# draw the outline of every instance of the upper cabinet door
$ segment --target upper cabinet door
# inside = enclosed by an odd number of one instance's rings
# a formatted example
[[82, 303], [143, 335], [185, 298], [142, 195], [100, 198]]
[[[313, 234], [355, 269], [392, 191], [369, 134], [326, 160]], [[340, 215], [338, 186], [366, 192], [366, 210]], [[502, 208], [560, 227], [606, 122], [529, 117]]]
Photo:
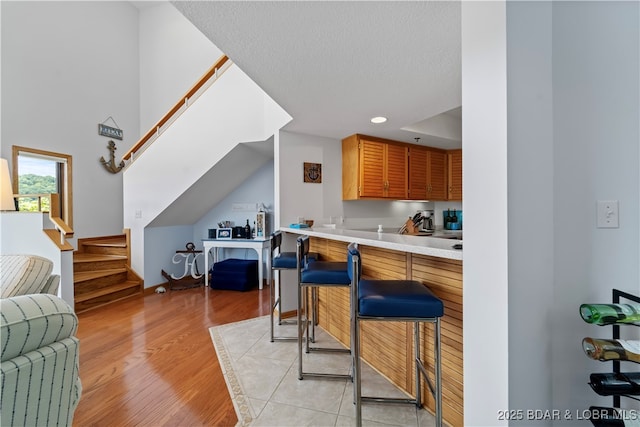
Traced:
[[360, 188], [359, 197], [367, 197], [380, 198], [385, 196], [386, 183], [385, 176], [385, 164], [386, 144], [362, 139], [361, 138], [359, 151], [360, 153]]
[[447, 153], [448, 167], [448, 200], [453, 200], [462, 201], [463, 197], [462, 188], [462, 178], [463, 174], [462, 167], [462, 150], [452, 150]]
[[407, 199], [408, 158], [408, 147], [404, 145], [386, 144], [386, 171], [385, 169], [386, 186], [385, 197], [395, 199]]
[[442, 201], [447, 200], [447, 154], [445, 151], [429, 149], [428, 152], [428, 165], [427, 169], [428, 183], [428, 200]]
[[426, 148], [418, 146], [409, 146], [409, 167], [408, 190], [409, 199], [418, 200], [427, 200], [428, 196], [427, 187], [427, 171], [428, 153]]

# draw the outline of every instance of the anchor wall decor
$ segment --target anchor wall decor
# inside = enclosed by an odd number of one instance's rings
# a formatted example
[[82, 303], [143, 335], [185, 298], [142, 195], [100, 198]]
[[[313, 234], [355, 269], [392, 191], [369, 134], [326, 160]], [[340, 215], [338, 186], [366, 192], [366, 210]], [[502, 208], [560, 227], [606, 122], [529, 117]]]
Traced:
[[108, 148], [110, 152], [110, 160], [107, 162], [102, 156], [100, 159], [101, 164], [110, 172], [114, 174], [120, 172], [125, 165], [124, 161], [121, 161], [119, 165], [116, 165], [115, 154], [116, 147], [114, 141], [110, 140], [108, 144]]

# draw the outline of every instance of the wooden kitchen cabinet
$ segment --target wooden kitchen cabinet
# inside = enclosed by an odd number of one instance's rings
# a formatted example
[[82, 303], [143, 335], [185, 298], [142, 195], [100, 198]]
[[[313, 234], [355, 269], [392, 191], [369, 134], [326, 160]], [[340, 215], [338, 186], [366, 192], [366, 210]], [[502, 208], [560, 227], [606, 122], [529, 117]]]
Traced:
[[458, 150], [451, 150], [447, 152], [448, 185], [448, 194], [447, 196], [448, 200], [453, 200], [462, 201], [463, 196], [462, 191], [462, 149]]
[[408, 161], [408, 145], [384, 139], [356, 134], [346, 138], [342, 142], [342, 162], [343, 200], [372, 199], [407, 199]]
[[447, 200], [447, 154], [445, 151], [417, 145], [410, 145], [409, 150], [409, 185], [408, 198], [412, 200], [425, 200], [442, 201]]
[[408, 198], [414, 200], [426, 200], [428, 196], [427, 171], [428, 151], [426, 147], [418, 146], [410, 146], [409, 151], [409, 167], [408, 190]]

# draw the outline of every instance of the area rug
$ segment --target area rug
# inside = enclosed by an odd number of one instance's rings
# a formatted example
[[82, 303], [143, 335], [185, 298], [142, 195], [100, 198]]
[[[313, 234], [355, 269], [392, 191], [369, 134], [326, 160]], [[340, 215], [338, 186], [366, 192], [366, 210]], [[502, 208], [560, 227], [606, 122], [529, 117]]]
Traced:
[[251, 328], [257, 324], [265, 324], [268, 328], [269, 315], [261, 317], [210, 328], [209, 330], [221, 368], [238, 420], [237, 426], [249, 426], [253, 418], [249, 403], [232, 363], [231, 357], [227, 349], [222, 333], [240, 325], [245, 325]]
[[[210, 333], [230, 396], [238, 418], [237, 426], [340, 426], [353, 425], [354, 419], [353, 390], [351, 382], [346, 380], [324, 380], [306, 379], [302, 381], [297, 379], [297, 341], [283, 341], [269, 342], [269, 315], [256, 318], [210, 328]], [[433, 426], [433, 417], [427, 412], [410, 405], [363, 405], [363, 418], [367, 425], [384, 426]], [[337, 354], [315, 353], [311, 355], [303, 355], [306, 370], [317, 372], [327, 372], [350, 373], [350, 358], [348, 354]], [[363, 363], [363, 394], [381, 394], [386, 396], [405, 397], [407, 396], [367, 365]], [[319, 327], [316, 331], [316, 340], [320, 345], [342, 347], [339, 343]], [[296, 336], [296, 325], [276, 326], [276, 336]]]

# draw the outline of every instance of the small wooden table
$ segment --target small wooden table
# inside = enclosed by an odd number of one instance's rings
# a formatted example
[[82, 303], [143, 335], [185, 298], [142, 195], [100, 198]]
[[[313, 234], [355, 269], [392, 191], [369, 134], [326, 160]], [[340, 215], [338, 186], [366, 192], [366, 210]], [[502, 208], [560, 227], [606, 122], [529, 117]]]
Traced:
[[[263, 289], [263, 261], [264, 259], [263, 254], [265, 250], [270, 251], [270, 238], [260, 237], [252, 239], [202, 239], [205, 256], [205, 286], [209, 286], [208, 274], [209, 270], [209, 254], [212, 248], [216, 249], [213, 253], [213, 263], [218, 262], [220, 258], [218, 252], [218, 248], [230, 248], [251, 249], [255, 250], [258, 255], [258, 283], [259, 289]], [[270, 256], [266, 256], [267, 268], [267, 280], [271, 281], [271, 275]]]

